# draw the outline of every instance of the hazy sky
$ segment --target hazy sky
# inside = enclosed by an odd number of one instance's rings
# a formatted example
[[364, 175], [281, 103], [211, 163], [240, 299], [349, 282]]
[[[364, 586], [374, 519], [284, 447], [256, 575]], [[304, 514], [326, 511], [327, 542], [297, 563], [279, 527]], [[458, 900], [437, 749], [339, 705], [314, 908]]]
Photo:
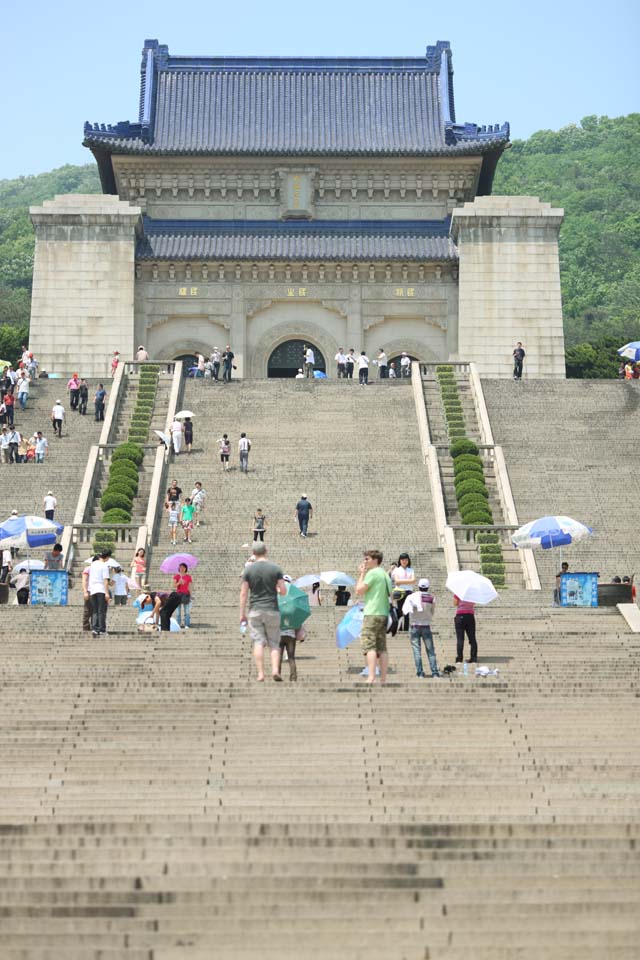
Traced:
[[112, 0], [103, 4], [64, 0], [54, 3], [33, 0], [28, 4], [15, 3], [4, 13], [0, 83], [3, 95], [0, 179], [40, 172], [68, 163], [87, 163], [92, 157], [82, 145], [83, 122], [137, 121], [140, 55], [145, 38], [158, 38], [175, 55], [371, 55], [422, 56], [427, 45], [446, 39], [452, 44], [457, 120], [490, 123], [509, 121], [514, 139], [544, 128], [556, 129], [590, 114], [618, 116], [639, 110], [640, 73], [638, 55], [640, 4], [635, 0], [610, 0], [605, 4], [591, 0], [540, 0], [535, 4], [459, 0], [454, 4], [396, 0], [392, 3], [327, 0], [307, 6], [282, 0], [215, 3], [193, 0], [184, 6], [164, 0]]

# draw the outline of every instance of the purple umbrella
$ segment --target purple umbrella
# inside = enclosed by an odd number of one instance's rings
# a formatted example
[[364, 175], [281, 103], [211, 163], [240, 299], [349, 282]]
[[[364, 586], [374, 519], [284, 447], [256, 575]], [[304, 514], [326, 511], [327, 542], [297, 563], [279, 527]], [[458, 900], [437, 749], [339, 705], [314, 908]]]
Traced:
[[186, 564], [188, 569], [193, 569], [198, 565], [199, 561], [195, 556], [187, 553], [176, 553], [165, 558], [160, 565], [160, 572], [167, 574], [174, 574], [178, 573], [180, 564]]

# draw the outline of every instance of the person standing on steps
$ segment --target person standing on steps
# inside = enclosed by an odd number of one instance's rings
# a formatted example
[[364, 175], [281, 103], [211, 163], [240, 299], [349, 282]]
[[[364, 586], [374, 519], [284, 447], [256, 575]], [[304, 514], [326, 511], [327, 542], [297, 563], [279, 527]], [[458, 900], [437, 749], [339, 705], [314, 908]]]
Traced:
[[335, 356], [335, 360], [337, 364], [337, 378], [342, 379], [346, 377], [346, 356], [343, 351], [343, 347], [339, 347], [338, 353]]
[[79, 398], [78, 413], [82, 415], [86, 415], [89, 395], [88, 384], [84, 378], [80, 380], [79, 391], [78, 389]]
[[181, 509], [180, 520], [181, 518], [181, 524], [184, 534], [184, 542], [188, 543], [192, 543], [192, 532], [194, 524], [194, 519], [195, 508], [190, 498], [186, 497]]
[[390, 572], [390, 574], [393, 584], [393, 598], [396, 602], [396, 606], [398, 618], [398, 631], [409, 631], [409, 616], [403, 616], [402, 608], [406, 599], [413, 591], [416, 583], [415, 574], [411, 564], [410, 556], [406, 553], [401, 553], [397, 563]]
[[199, 527], [200, 525], [205, 506], [206, 492], [203, 488], [201, 482], [197, 481], [191, 494], [191, 500], [195, 508], [195, 526]]
[[402, 612], [410, 621], [410, 637], [413, 657], [417, 676], [421, 678], [425, 677], [422, 661], [421, 650], [421, 644], [424, 643], [431, 671], [431, 678], [439, 678], [440, 674], [438, 669], [431, 628], [431, 624], [435, 607], [435, 599], [429, 591], [429, 579], [423, 578], [418, 581], [418, 590], [408, 595], [403, 604]]
[[37, 431], [35, 442], [35, 459], [36, 463], [44, 463], [45, 458], [48, 451], [48, 440], [43, 436], [42, 431]]
[[378, 366], [379, 372], [379, 379], [387, 379], [388, 369], [388, 361], [387, 356], [383, 349], [384, 348], [379, 348], [379, 352], [376, 361]]
[[519, 380], [522, 378], [523, 366], [525, 355], [525, 351], [523, 347], [522, 342], [518, 341], [512, 355], [514, 363], [513, 374], [513, 380]]
[[476, 634], [475, 609], [474, 603], [468, 601], [464, 601], [454, 595], [453, 600], [453, 604], [456, 609], [454, 621], [457, 643], [456, 663], [463, 663], [464, 641], [465, 632], [467, 635], [470, 647], [470, 656], [467, 662], [472, 663], [477, 663], [477, 649]]
[[175, 455], [178, 456], [181, 452], [184, 429], [182, 422], [175, 417], [170, 428], [172, 443]]
[[307, 538], [308, 529], [308, 525], [313, 513], [313, 509], [305, 493], [303, 493], [295, 508], [295, 515], [299, 525], [300, 534], [303, 538]]
[[[285, 629], [281, 628], [280, 635], [279, 664], [278, 671], [281, 676], [281, 671], [284, 654], [286, 651], [289, 668], [289, 678], [290, 682], [297, 682], [297, 665], [295, 655], [297, 642], [303, 642], [306, 636], [306, 632], [303, 626], [297, 629]], [[287, 586], [287, 592], [291, 583], [291, 577], [285, 575], [283, 578]]]
[[253, 531], [253, 542], [264, 542], [264, 538], [266, 529], [266, 518], [261, 508], [257, 508], [254, 518]]
[[227, 345], [222, 356], [223, 368], [223, 382], [230, 383], [232, 379], [233, 362], [235, 355], [231, 349], [230, 345]]
[[109, 567], [107, 562], [111, 555], [110, 550], [106, 549], [101, 552], [99, 560], [93, 560], [89, 568], [88, 587], [91, 600], [91, 609], [92, 615], [91, 620], [92, 632], [94, 637], [106, 635], [106, 621], [108, 605], [111, 598], [109, 579]]
[[178, 624], [186, 630], [190, 629], [191, 623], [192, 578], [188, 571], [188, 567], [186, 563], [179, 564], [179, 572], [173, 578], [175, 591], [180, 595], [181, 602], [178, 609], [177, 620]]
[[401, 375], [402, 378], [410, 378], [411, 374], [411, 360], [406, 352], [402, 352], [400, 361]]
[[305, 379], [305, 377], [302, 368], [298, 368], [298, 371], [295, 377], [295, 379]]
[[367, 682], [372, 685], [375, 681], [376, 665], [380, 667], [380, 681], [383, 685], [387, 680], [388, 658], [386, 635], [390, 604], [390, 596], [392, 587], [390, 577], [382, 567], [383, 553], [378, 550], [367, 550], [364, 555], [364, 560], [359, 569], [359, 577], [355, 589], [356, 595], [364, 600], [363, 621], [361, 635], [361, 648], [366, 660], [369, 673]]
[[555, 586], [553, 594], [553, 607], [559, 607], [560, 603], [561, 581], [562, 575], [569, 572], [569, 565], [566, 561], [561, 564], [561, 570], [556, 575], [555, 582]]
[[[91, 631], [92, 612], [91, 601], [91, 596], [89, 590], [89, 579], [91, 562], [84, 567], [81, 577], [83, 593], [83, 607], [82, 628], [85, 633]], [[98, 554], [95, 554], [90, 561], [93, 562], [100, 559]]]
[[238, 446], [240, 469], [243, 472], [248, 473], [248, 460], [251, 447], [251, 441], [247, 438], [246, 433], [242, 432], [240, 438]]
[[229, 462], [231, 446], [230, 441], [226, 432], [217, 442], [220, 452], [220, 457], [223, 471], [229, 471]]
[[221, 358], [221, 354], [218, 348], [216, 346], [212, 351], [210, 359], [212, 366], [212, 376], [214, 381], [217, 382], [219, 381], [219, 377]]
[[67, 384], [67, 390], [69, 394], [70, 406], [70, 410], [77, 410], [79, 399], [79, 391], [80, 381], [77, 373], [73, 373]]
[[140, 345], [136, 354], [136, 361], [141, 362], [145, 362], [149, 360], [149, 355], [144, 346]]
[[353, 375], [354, 369], [356, 362], [355, 352], [354, 348], [350, 348], [350, 349], [346, 357], [346, 362], [345, 366], [346, 370], [346, 378], [353, 379]]
[[95, 419], [97, 421], [104, 421], [105, 404], [106, 396], [106, 391], [102, 383], [99, 383], [98, 388], [94, 397]]
[[65, 411], [59, 399], [57, 399], [51, 411], [51, 419], [55, 436], [62, 437], [62, 427], [65, 416]]
[[364, 351], [361, 351], [361, 355], [358, 359], [359, 381], [359, 385], [366, 386], [368, 383], [369, 359]]
[[192, 453], [193, 433], [193, 423], [190, 417], [185, 418], [183, 430], [185, 447], [188, 454]]
[[309, 347], [304, 347], [304, 369], [306, 378], [310, 378], [313, 379], [314, 375], [315, 358], [313, 350], [310, 345]]
[[49, 490], [43, 499], [45, 518], [53, 522], [55, 510], [57, 506], [57, 500], [52, 490]]
[[[265, 543], [256, 543], [253, 552], [256, 560], [246, 568], [243, 574], [240, 595], [240, 619], [241, 629], [249, 625], [258, 681], [264, 681], [264, 646], [269, 645], [272, 674], [274, 681], [281, 681], [280, 671], [280, 612], [278, 606], [278, 595], [286, 595], [287, 588], [282, 571], [279, 566], [267, 559], [267, 549]], [[249, 609], [247, 618], [247, 600]]]

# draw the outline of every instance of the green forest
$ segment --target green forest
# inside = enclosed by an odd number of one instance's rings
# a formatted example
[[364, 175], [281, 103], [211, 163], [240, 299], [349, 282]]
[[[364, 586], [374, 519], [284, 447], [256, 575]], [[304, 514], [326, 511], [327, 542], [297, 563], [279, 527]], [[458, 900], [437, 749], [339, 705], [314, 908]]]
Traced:
[[[560, 238], [560, 257], [568, 375], [576, 377], [612, 377], [617, 369], [615, 349], [629, 340], [640, 339], [640, 113], [621, 118], [591, 117], [557, 131], [539, 131], [526, 140], [514, 141], [499, 163], [494, 188], [495, 194], [534, 195], [566, 210]], [[65, 166], [45, 174], [0, 181], [0, 356], [14, 356], [28, 332], [34, 245], [34, 237], [28, 214], [28, 207], [63, 193], [92, 193], [100, 190], [96, 167], [92, 164], [84, 166]]]

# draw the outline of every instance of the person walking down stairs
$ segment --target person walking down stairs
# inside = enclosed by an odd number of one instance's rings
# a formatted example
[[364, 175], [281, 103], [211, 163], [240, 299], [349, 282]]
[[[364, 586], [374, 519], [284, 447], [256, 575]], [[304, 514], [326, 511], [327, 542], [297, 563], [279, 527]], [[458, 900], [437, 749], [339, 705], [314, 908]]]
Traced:
[[313, 508], [307, 497], [307, 495], [303, 493], [295, 508], [295, 513], [300, 529], [300, 535], [304, 538], [306, 538], [308, 534], [308, 525], [313, 513]]
[[240, 471], [247, 473], [248, 471], [248, 459], [251, 446], [251, 442], [247, 437], [245, 432], [242, 432], [240, 438], [238, 446], [240, 467]]
[[[269, 647], [273, 681], [281, 681], [280, 670], [280, 614], [277, 597], [286, 594], [287, 588], [282, 571], [279, 566], [267, 559], [267, 546], [263, 543], [256, 543], [253, 552], [256, 560], [246, 567], [243, 574], [240, 596], [240, 627], [242, 633], [249, 626], [258, 681], [264, 681], [264, 647]], [[249, 607], [247, 617], [247, 602]]]
[[220, 452], [220, 457], [223, 471], [229, 471], [229, 462], [231, 446], [230, 441], [226, 433], [217, 441]]

